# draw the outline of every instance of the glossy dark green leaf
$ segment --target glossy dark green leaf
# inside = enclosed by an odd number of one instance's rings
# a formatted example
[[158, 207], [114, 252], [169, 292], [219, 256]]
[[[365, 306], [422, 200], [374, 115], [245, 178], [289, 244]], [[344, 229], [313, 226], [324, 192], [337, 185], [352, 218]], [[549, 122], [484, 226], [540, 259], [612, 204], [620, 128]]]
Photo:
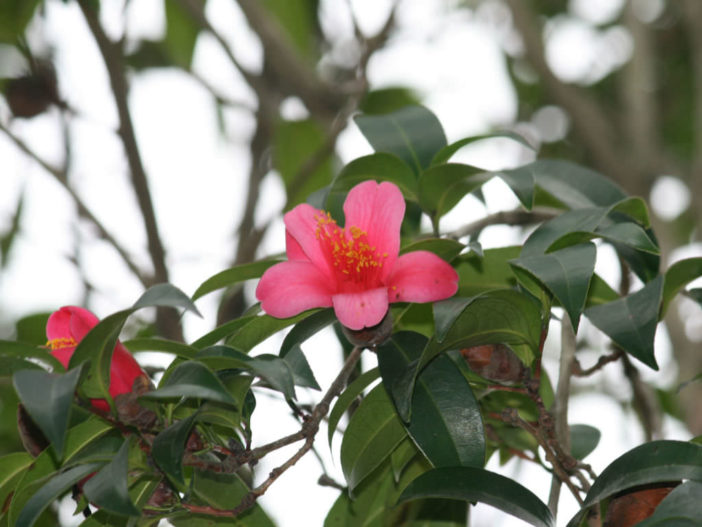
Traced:
[[570, 434], [571, 454], [574, 458], [581, 460], [591, 453], [598, 446], [601, 436], [600, 432], [597, 428], [587, 425], [579, 424], [569, 425]]
[[91, 416], [75, 426], [68, 429], [65, 441], [65, 453], [64, 466], [73, 462], [76, 455], [88, 446], [94, 444], [98, 439], [114, 429], [112, 424], [107, 421], [96, 416]]
[[447, 145], [445, 134], [437, 117], [427, 108], [420, 106], [409, 106], [392, 113], [381, 115], [362, 115], [355, 118], [355, 122], [359, 128], [376, 152], [384, 152], [394, 154], [406, 163], [418, 174], [424, 169], [429, 167], [434, 156]]
[[351, 491], [385, 460], [389, 457], [394, 448], [406, 437], [406, 432], [382, 384], [375, 387], [363, 400], [353, 415], [345, 432], [341, 446], [340, 456], [342, 469], [348, 485]]
[[623, 298], [609, 303], [591, 307], [585, 310], [585, 314], [592, 323], [612, 339], [618, 346], [656, 371], [658, 367], [654, 354], [654, 341], [663, 289], [663, 277], [659, 276], [638, 291]]
[[40, 347], [22, 342], [0, 340], [0, 356], [20, 358], [21, 359], [31, 359], [38, 360], [42, 364], [56, 372], [61, 372], [65, 371], [62, 365], [57, 359], [52, 356], [46, 348]]
[[665, 279], [663, 291], [663, 302], [661, 310], [661, 317], [664, 316], [672, 299], [689, 283], [702, 276], [702, 257], [698, 257], [681, 260], [671, 265], [665, 273]]
[[129, 497], [127, 476], [129, 451], [129, 440], [126, 439], [112, 461], [106, 465], [96, 474], [85, 483], [83, 490], [87, 498], [98, 507], [118, 515], [127, 516], [140, 516], [140, 511], [134, 505]]
[[492, 175], [479, 168], [463, 164], [450, 163], [434, 166], [424, 171], [419, 177], [419, 203], [424, 211], [437, 220], [452, 209], [462, 198], [485, 183]]
[[29, 454], [25, 452], [15, 452], [0, 457], [0, 503], [5, 504], [8, 497], [15, 490], [15, 486], [18, 481], [34, 462], [34, 458]]
[[283, 358], [293, 375], [294, 385], [311, 388], [315, 390], [322, 390], [318, 383], [304, 353], [299, 345], [294, 345]]
[[99, 468], [100, 464], [95, 463], [77, 466], [60, 473], [50, 479], [26, 502], [15, 523], [15, 527], [32, 527], [38, 519], [45, 508], [51, 504], [62, 494], [76, 483], [92, 472]]
[[[484, 430], [480, 409], [467, 380], [460, 372], [453, 361], [446, 355], [439, 355], [420, 372], [416, 381], [411, 403], [411, 419], [406, 425], [408, 432], [419, 448], [435, 467], [446, 466], [483, 466], [485, 461], [485, 443]], [[378, 349], [378, 362], [386, 389], [396, 398], [393, 388], [395, 382], [412, 362], [419, 359], [428, 339], [416, 333], [403, 332], [394, 335]]]
[[296, 345], [300, 345], [305, 341], [335, 321], [336, 319], [333, 309], [324, 309], [306, 318], [294, 326], [286, 336], [281, 346], [279, 355], [284, 358]]
[[256, 315], [247, 315], [227, 322], [217, 327], [213, 330], [200, 337], [190, 345], [198, 350], [215, 344], [221, 340], [226, 338], [238, 332], [243, 327], [254, 319]]
[[197, 349], [181, 342], [158, 338], [141, 337], [122, 342], [131, 353], [146, 351], [162, 352], [169, 353], [187, 359], [192, 359], [198, 351]]
[[197, 417], [197, 412], [188, 417], [172, 424], [160, 432], [154, 439], [152, 445], [151, 454], [154, 461], [163, 472], [170, 478], [174, 480], [181, 485], [184, 485], [183, 470], [183, 457], [187, 440], [190, 434], [191, 429]]
[[444, 260], [449, 262], [458, 256], [465, 247], [465, 245], [455, 240], [444, 238], [429, 238], [410, 243], [404, 246], [400, 250], [400, 254], [405, 254], [410, 252], [422, 250], [432, 252]]
[[[613, 216], [626, 215], [647, 230], [650, 226], [650, 219], [647, 205], [645, 200], [639, 197], [628, 197], [618, 202], [611, 207], [610, 215]], [[616, 217], [616, 221], [620, 221], [620, 219]]]
[[599, 476], [594, 482], [585, 499], [582, 510], [568, 523], [568, 527], [574, 527], [580, 524], [581, 519], [586, 515], [588, 508], [606, 498], [626, 489], [641, 485], [670, 481], [677, 481], [687, 479], [702, 482], [702, 446], [693, 443], [678, 441], [663, 440], [646, 443], [625, 453], [610, 464]]
[[327, 140], [325, 131], [316, 119], [308, 118], [300, 120], [288, 121], [284, 120], [277, 123], [274, 129], [272, 159], [274, 168], [278, 171], [286, 188], [287, 200], [285, 208], [287, 210], [300, 203], [304, 202], [307, 196], [329, 184], [333, 175], [332, 156], [330, 155], [317, 159]]
[[190, 68], [197, 38], [199, 31], [199, 27], [196, 22], [178, 2], [165, 2], [166, 25], [165, 46], [173, 62], [186, 70]]
[[436, 165], [445, 163], [459, 150], [465, 146], [482, 140], [507, 138], [515, 141], [529, 149], [534, 151], [534, 147], [522, 136], [514, 132], [508, 131], [502, 131], [493, 133], [470, 136], [452, 143], [441, 149], [435, 156], [431, 165]]
[[[538, 350], [541, 328], [540, 307], [526, 295], [510, 289], [497, 289], [467, 300], [466, 306], [453, 320], [447, 330], [440, 331], [444, 338], [440, 341], [436, 338], [431, 339], [425, 348], [420, 359], [410, 364], [394, 383], [393, 390], [398, 411], [403, 420], [408, 421], [411, 413], [410, 401], [417, 375], [428, 363], [442, 351], [493, 343], [503, 343], [509, 346], [525, 364], [530, 365]], [[459, 298], [453, 298], [452, 302], [461, 302]]]
[[178, 398], [184, 397], [210, 400], [232, 405], [237, 404], [217, 376], [203, 364], [195, 361], [189, 361], [177, 365], [164, 379], [156, 390], [146, 393], [141, 397], [153, 399]]
[[671, 491], [656, 508], [652, 516], [637, 524], [637, 527], [699, 527], [700, 523], [701, 513], [700, 497], [702, 496], [702, 483], [690, 480], [683, 483]]
[[433, 469], [421, 475], [410, 483], [399, 498], [399, 503], [420, 498], [444, 498], [486, 503], [537, 527], [553, 527], [554, 521], [548, 508], [540, 499], [529, 490], [513, 480], [492, 472], [480, 468], [470, 467], [444, 467]]
[[[560, 240], [575, 233], [591, 233], [603, 222], [607, 214], [607, 209], [603, 207], [583, 208], [566, 212], [542, 224], [531, 234], [524, 244], [520, 257], [540, 256], [549, 251], [564, 247], [568, 245], [563, 243], [553, 245]], [[570, 236], [570, 245], [583, 242], [582, 236], [574, 237]]]
[[344, 194], [359, 183], [367, 180], [388, 181], [397, 185], [407, 199], [417, 201], [417, 186], [416, 175], [405, 161], [392, 153], [378, 152], [377, 153], [357, 158], [348, 163], [335, 178], [331, 188], [330, 195]]
[[577, 331], [581, 314], [584, 308], [594, 270], [596, 258], [596, 249], [593, 243], [583, 243], [546, 254], [518, 258], [510, 263], [525, 270], [538, 279], [555, 297], [565, 309], [575, 330]]
[[28, 370], [16, 372], [13, 378], [13, 384], [21, 402], [33, 420], [52, 444], [59, 460], [63, 457], [64, 443], [76, 386], [81, 374], [81, 369], [77, 368], [62, 375], [50, 374], [42, 371]]
[[317, 309], [309, 310], [290, 318], [280, 319], [267, 315], [263, 315], [252, 317], [233, 334], [228, 337], [226, 342], [232, 345], [237, 349], [246, 352], [250, 351], [253, 347], [272, 335], [289, 326], [297, 323], [318, 312]]
[[266, 270], [282, 260], [263, 260], [256, 262], [238, 265], [220, 272], [205, 280], [196, 290], [192, 296], [192, 300], [194, 301], [210, 293], [223, 288], [230, 287], [246, 280], [260, 278]]
[[619, 294], [597, 274], [593, 274], [588, 293], [586, 304], [589, 308], [591, 306], [604, 304], [619, 299]]
[[359, 108], [363, 113], [370, 114], [384, 114], [394, 112], [406, 106], [421, 104], [421, 97], [413, 90], [405, 86], [391, 86], [383, 88], [372, 89], [366, 93], [360, 103]]
[[473, 253], [459, 256], [453, 263], [459, 276], [459, 287], [457, 295], [464, 297], [471, 297], [492, 289], [511, 288], [517, 285], [517, 281], [509, 261], [520, 256], [521, 246], [511, 246], [501, 248], [485, 250], [482, 257]]
[[295, 399], [294, 380], [292, 371], [286, 360], [274, 355], [260, 355], [256, 357], [251, 357], [229, 346], [219, 345], [206, 348], [200, 351], [195, 359], [208, 364], [215, 369], [221, 369], [240, 368], [248, 370], [265, 380], [272, 388], [281, 392], [289, 399]]
[[654, 254], [659, 254], [660, 250], [656, 243], [650, 239], [645, 230], [637, 224], [632, 222], [624, 222], [597, 229], [595, 234], [608, 241], [627, 246], [638, 251]]
[[344, 413], [346, 412], [356, 398], [373, 382], [379, 378], [380, 374], [377, 367], [363, 373], [350, 384], [340, 395], [331, 410], [328, 421], [328, 439], [330, 447], [339, 422]]
[[156, 306], [163, 307], [181, 308], [191, 312], [201, 317], [200, 313], [191, 299], [179, 289], [171, 284], [167, 283], [161, 283], [153, 286], [146, 290], [134, 304], [131, 309], [132, 311], [143, 308]]
[[44, 346], [47, 340], [46, 333], [46, 327], [48, 319], [51, 313], [37, 313], [25, 316], [16, 321], [15, 325], [16, 335], [16, 341], [40, 346]]

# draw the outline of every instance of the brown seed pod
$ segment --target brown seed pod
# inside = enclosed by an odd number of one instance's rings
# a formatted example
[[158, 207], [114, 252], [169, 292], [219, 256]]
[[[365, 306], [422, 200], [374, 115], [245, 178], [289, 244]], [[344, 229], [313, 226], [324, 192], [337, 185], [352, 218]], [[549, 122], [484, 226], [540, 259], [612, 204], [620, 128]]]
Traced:
[[525, 366], [512, 350], [504, 344], [488, 344], [461, 349], [461, 353], [469, 366], [475, 373], [489, 380], [500, 382], [519, 382], [523, 380], [526, 370]]
[[623, 493], [612, 499], [608, 507], [603, 527], [632, 527], [652, 515], [658, 505], [680, 482], [667, 482], [664, 483], [642, 486], [629, 489]]
[[5, 97], [12, 113], [15, 117], [26, 118], [31, 118], [45, 112], [51, 104], [59, 104], [56, 72], [50, 61], [37, 61], [29, 74], [9, 80], [5, 90]]

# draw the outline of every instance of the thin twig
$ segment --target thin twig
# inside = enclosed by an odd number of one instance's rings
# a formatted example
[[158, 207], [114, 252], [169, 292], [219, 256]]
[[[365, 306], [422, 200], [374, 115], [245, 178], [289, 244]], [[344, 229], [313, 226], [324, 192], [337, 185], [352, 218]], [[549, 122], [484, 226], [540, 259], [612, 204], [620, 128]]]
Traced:
[[600, 356], [595, 364], [589, 368], [583, 369], [576, 358], [573, 363], [572, 374], [578, 377], [585, 377], [593, 374], [601, 369], [606, 365], [612, 362], [619, 360], [623, 354], [622, 350], [618, 349], [611, 354]]
[[258, 448], [251, 451], [251, 455], [257, 459], [270, 452], [303, 438], [305, 442], [290, 458], [281, 465], [270, 472], [268, 478], [255, 488], [245, 495], [238, 506], [231, 510], [223, 510], [182, 503], [184, 507], [192, 512], [221, 517], [235, 517], [253, 506], [258, 498], [263, 495], [274, 482], [308, 452], [313, 446], [321, 422], [328, 412], [332, 400], [340, 394], [347, 382], [348, 378], [360, 358], [363, 348], [355, 347], [349, 355], [341, 370], [323, 397], [304, 422], [300, 431]]
[[558, 211], [553, 210], [543, 210], [525, 211], [521, 209], [515, 209], [508, 211], [501, 211], [487, 216], [453, 231], [446, 233], [446, 237], [455, 239], [459, 239], [468, 236], [474, 236], [479, 233], [487, 227], [493, 225], [508, 225], [512, 226], [525, 225], [539, 223], [554, 218], [558, 213]]
[[94, 214], [90, 210], [77, 193], [68, 183], [66, 171], [64, 169], [55, 167], [43, 159], [25, 143], [0, 122], [0, 130], [24, 153], [39, 165], [59, 182], [69, 195], [76, 205], [79, 215], [87, 219], [94, 225], [98, 232], [99, 236], [112, 246], [122, 259], [125, 264], [138, 280], [145, 286], [149, 285], [149, 281], [142, 271], [131, 258], [127, 252], [109, 232], [106, 228]]

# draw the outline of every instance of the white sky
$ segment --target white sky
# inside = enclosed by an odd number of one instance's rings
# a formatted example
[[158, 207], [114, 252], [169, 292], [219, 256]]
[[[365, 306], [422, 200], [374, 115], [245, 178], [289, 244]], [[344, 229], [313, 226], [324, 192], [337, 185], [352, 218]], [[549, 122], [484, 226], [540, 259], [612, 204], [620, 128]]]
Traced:
[[[130, 103], [175, 286], [191, 294], [204, 279], [227, 267], [242, 206], [249, 163], [247, 145], [255, 123], [245, 110], [230, 110], [225, 113], [226, 137], [218, 133], [214, 105], [202, 87], [179, 71], [158, 70], [133, 77]], [[443, 123], [450, 141], [514, 122], [517, 106], [499, 46], [518, 47], [506, 31], [504, 6], [489, 1], [475, 13], [448, 11], [446, 2], [406, 0], [398, 18], [399, 30], [387, 48], [371, 60], [368, 73], [373, 87], [403, 84], [414, 87]], [[0, 133], [0, 157], [3, 166], [0, 199], [0, 233], [7, 226], [18, 195], [25, 192], [25, 211], [20, 235], [7, 268], [0, 274], [0, 318], [8, 319], [83, 301], [84, 288], [70, 259], [81, 241], [79, 259], [95, 292], [90, 299], [92, 309], [101, 317], [133, 303], [143, 290], [107, 244], [97, 239], [92, 228], [83, 224], [75, 228], [75, 207], [62, 188], [32, 161], [23, 156]], [[145, 238], [128, 181], [125, 160], [115, 133], [117, 119], [101, 60], [75, 3], [47, 0], [47, 25], [34, 25], [31, 38], [54, 50], [62, 94], [81, 114], [70, 129], [76, 155], [71, 180], [91, 210], [138, 261], [148, 265]], [[611, 20], [621, 8], [622, 0], [572, 0], [569, 5], [578, 16], [555, 21], [547, 35], [549, 63], [563, 79], [581, 82], [594, 79], [626, 60], [630, 44], [626, 32], [616, 26], [601, 34], [587, 23]], [[597, 471], [642, 439], [638, 426], [621, 404], [630, 394], [612, 367], [587, 382], [592, 386], [620, 386], [614, 397], [593, 394], [572, 398], [571, 422], [596, 425], [607, 415], [601, 444], [589, 459]], [[281, 527], [320, 526], [338, 491], [315, 485], [320, 472], [315, 456], [309, 455], [273, 485], [261, 502]], [[211, 37], [201, 36], [197, 45], [193, 69], [229, 98], [253, 107], [255, 100]], [[260, 67], [261, 47], [230, 0], [209, 0], [206, 12], [246, 66]], [[45, 159], [59, 164], [63, 152], [55, 113], [11, 124], [12, 130]], [[495, 140], [467, 150], [456, 159], [492, 169], [510, 167], [530, 160], [530, 152], [508, 140]], [[469, 197], [441, 222], [443, 227], [457, 226], [491, 212], [516, 206], [516, 200], [497, 180], [486, 190], [488, 208]], [[284, 404], [267, 404], [268, 397], [261, 394], [254, 424], [255, 441], [260, 444], [297, 429]], [[161, 2], [132, 0], [127, 11], [128, 36], [157, 38], [164, 29], [164, 17]], [[333, 339], [321, 333], [303, 346], [321, 385], [326, 387], [340, 364]], [[543, 470], [514, 462], [500, 469], [492, 460], [488, 468], [514, 476], [546, 501], [551, 478]], [[384, 20], [390, 1], [352, 1], [362, 28], [372, 33]], [[216, 309], [214, 294], [197, 302], [206, 320], [185, 315], [187, 338], [192, 339], [210, 329]], [[341, 36], [351, 34], [344, 1], [323, 0], [324, 21]], [[339, 150], [344, 162], [372, 151], [353, 124], [340, 137]], [[277, 214], [284, 202], [282, 185], [270, 175], [262, 187], [266, 205], [259, 220]], [[525, 525], [495, 510], [480, 504], [473, 513], [473, 527]], [[656, 187], [663, 213], [674, 215], [685, 192], [667, 178]], [[120, 0], [103, 0], [103, 18], [112, 36], [122, 33]], [[338, 461], [338, 439], [333, 459], [326, 445], [326, 430], [320, 432], [317, 447], [332, 475], [342, 482]], [[266, 236], [261, 255], [281, 251], [285, 245], [281, 221]], [[513, 230], [497, 227], [486, 230], [485, 247], [516, 242]], [[548, 342], [546, 366], [554, 381], [558, 329], [554, 327]], [[660, 338], [659, 357], [664, 359], [663, 377], [669, 380], [674, 373], [666, 338]], [[574, 501], [564, 489], [559, 524], [564, 525], [576, 509]], [[559, 123], [554, 138], [564, 133], [567, 119], [552, 108], [543, 121]], [[291, 453], [284, 450], [268, 457], [259, 467], [262, 475]], [[608, 278], [616, 277], [604, 250], [597, 267]], [[277, 335], [255, 350], [275, 353], [282, 337]], [[688, 437], [680, 426], [666, 421], [666, 430], [672, 437]], [[538, 119], [522, 128], [530, 135], [542, 127]], [[642, 12], [650, 13], [656, 2], [639, 2]], [[9, 111], [1, 104], [0, 119], [7, 124]], [[603, 58], [602, 48], [614, 50]]]

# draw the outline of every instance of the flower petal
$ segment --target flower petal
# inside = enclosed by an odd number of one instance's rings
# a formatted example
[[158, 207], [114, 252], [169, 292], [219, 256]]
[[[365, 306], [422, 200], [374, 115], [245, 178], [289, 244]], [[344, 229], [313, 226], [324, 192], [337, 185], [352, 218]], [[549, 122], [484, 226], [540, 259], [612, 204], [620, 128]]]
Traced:
[[265, 271], [256, 289], [256, 298], [261, 301], [262, 309], [268, 314], [277, 318], [287, 318], [298, 314], [308, 309], [318, 307], [330, 307], [332, 303], [332, 290], [328, 279], [312, 262], [296, 260], [278, 263]]
[[76, 306], [64, 306], [50, 316], [47, 322], [46, 334], [49, 340], [64, 338], [72, 338], [78, 343], [99, 321], [95, 315], [86, 309]]
[[[332, 276], [332, 271], [326, 258], [323, 252], [316, 234], [317, 233], [318, 223], [316, 218], [324, 213], [308, 204], [300, 204], [284, 215], [284, 219], [286, 230], [289, 236], [286, 235], [287, 250], [292, 252], [293, 258], [288, 254], [289, 259], [299, 260], [302, 254], [323, 272], [328, 276]], [[287, 242], [290, 237], [297, 241], [297, 246]]]
[[131, 392], [136, 378], [140, 376], [146, 376], [146, 374], [134, 358], [132, 354], [118, 341], [114, 350], [111, 362], [109, 391], [111, 396], [114, 397], [119, 394]]
[[305, 253], [301, 246], [286, 228], [286, 253], [288, 260], [300, 260], [309, 261], [309, 259]]
[[396, 262], [387, 282], [390, 302], [430, 302], [445, 299], [455, 294], [458, 288], [458, 276], [455, 270], [445, 261], [433, 253], [426, 251], [415, 251], [400, 256]]
[[351, 189], [344, 204], [345, 222], [346, 229], [355, 226], [367, 233], [369, 243], [381, 255], [388, 254], [383, 263], [382, 279], [386, 278], [391, 271], [398, 255], [400, 244], [400, 229], [405, 211], [405, 203], [401, 192], [397, 186], [392, 183], [386, 182], [365, 181]]
[[337, 294], [332, 297], [335, 313], [341, 324], [352, 330], [359, 330], [365, 327], [371, 327], [376, 325], [381, 322], [388, 310], [388, 297], [387, 288], [383, 287], [355, 293], [351, 293]]

